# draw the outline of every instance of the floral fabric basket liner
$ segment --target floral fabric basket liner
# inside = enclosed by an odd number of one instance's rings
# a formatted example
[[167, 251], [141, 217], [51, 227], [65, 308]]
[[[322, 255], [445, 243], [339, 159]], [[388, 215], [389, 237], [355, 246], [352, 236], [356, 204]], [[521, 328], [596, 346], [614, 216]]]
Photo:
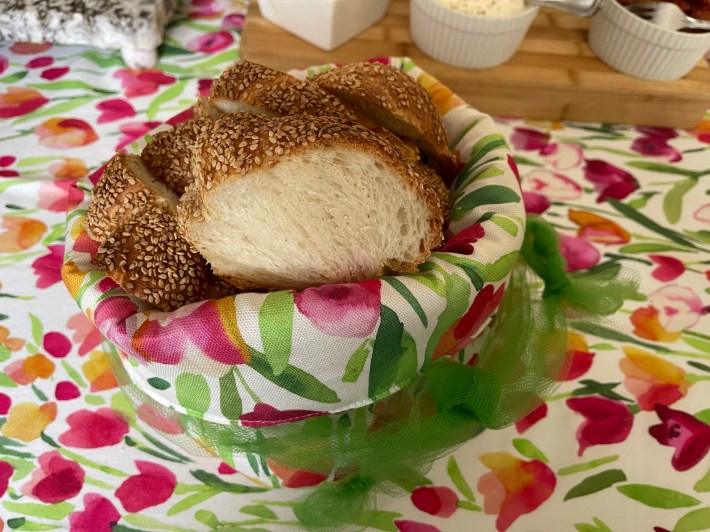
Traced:
[[[219, 426], [266, 427], [357, 409], [388, 397], [415, 380], [429, 362], [445, 356], [466, 366], [476, 355], [469, 343], [484, 331], [500, 301], [522, 245], [525, 228], [525, 213], [514, 161], [490, 117], [474, 109], [406, 57], [384, 60], [410, 75], [429, 92], [444, 120], [450, 146], [458, 152], [462, 168], [451, 187], [451, 218], [444, 245], [427, 259], [417, 274], [397, 275], [348, 284], [326, 285], [297, 292], [249, 293], [191, 304], [169, 313], [153, 310], [127, 295], [116, 283], [90, 263], [97, 246], [82, 229], [90, 194], [68, 217], [63, 278], [71, 294], [119, 354], [120, 367], [116, 369], [145, 403], [137, 411], [163, 433], [178, 435], [180, 419], [196, 419]], [[302, 78], [333, 66], [328, 65], [291, 73]], [[129, 147], [138, 154], [150, 136]], [[173, 124], [191, 118], [188, 111], [173, 120]], [[163, 124], [156, 131], [173, 126]]]

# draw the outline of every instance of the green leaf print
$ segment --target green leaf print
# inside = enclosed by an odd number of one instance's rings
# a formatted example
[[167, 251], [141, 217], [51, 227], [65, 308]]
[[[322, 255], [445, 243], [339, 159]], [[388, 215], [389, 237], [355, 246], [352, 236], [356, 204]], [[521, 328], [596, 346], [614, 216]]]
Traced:
[[628, 161], [626, 164], [631, 167], [660, 173], [678, 175], [693, 178], [698, 177], [707, 172], [701, 171], [699, 172], [685, 169], [675, 166], [647, 161]]
[[259, 312], [259, 328], [264, 352], [264, 356], [273, 369], [274, 375], [279, 376], [288, 365], [292, 347], [292, 336], [294, 309], [295, 307], [293, 295], [290, 291], [279, 291], [268, 294], [265, 298]]
[[557, 476], [564, 476], [588, 470], [613, 462], [619, 459], [619, 455], [609, 455], [611, 456], [604, 457], [586, 462], [565, 467], [562, 468], [557, 471]]
[[186, 408], [190, 412], [203, 416], [209, 408], [211, 401], [211, 396], [210, 387], [205, 378], [201, 375], [193, 374], [185, 372], [178, 375], [175, 381], [175, 391], [179, 404]]
[[351, 356], [348, 361], [342, 378], [342, 382], [348, 382], [352, 383], [357, 382], [363, 370], [370, 352], [370, 349], [373, 343], [373, 340], [368, 338], [361, 344]]
[[710, 507], [706, 507], [704, 508], [696, 509], [686, 514], [677, 522], [672, 531], [673, 532], [694, 532], [708, 529], [708, 523], [710, 523]]
[[611, 486], [616, 483], [625, 481], [627, 479], [622, 470], [618, 469], [604, 471], [586, 478], [569, 490], [564, 497], [564, 501], [583, 496], [589, 495], [603, 490]]
[[515, 449], [523, 456], [531, 459], [538, 460], [544, 463], [549, 463], [549, 460], [543, 452], [529, 440], [524, 438], [517, 438], [512, 440], [512, 443]]
[[457, 221], [461, 220], [475, 208], [486, 205], [496, 205], [519, 202], [521, 198], [515, 191], [508, 187], [500, 185], [488, 185], [473, 191], [465, 195], [455, 203], [452, 212], [452, 220]]
[[447, 463], [447, 472], [449, 477], [458, 490], [468, 501], [475, 502], [475, 497], [473, 492], [467, 481], [466, 481], [454, 456], [452, 454]]
[[28, 503], [21, 503], [9, 501], [4, 501], [2, 504], [7, 510], [28, 516], [37, 517], [54, 520], [61, 520], [65, 518], [75, 509], [74, 505], [67, 502], [63, 502], [52, 504]]
[[395, 312], [385, 305], [381, 305], [380, 314], [380, 324], [377, 331], [373, 348], [370, 367], [368, 395], [371, 399], [375, 399], [390, 391], [394, 383], [398, 362], [403, 353], [402, 342], [404, 327]]
[[23, 517], [7, 519], [7, 524], [10, 529], [14, 529], [26, 531], [41, 531], [56, 530], [62, 527], [59, 525], [54, 525], [46, 524], [30, 521]]
[[170, 87], [161, 93], [155, 98], [152, 101], [149, 105], [146, 113], [149, 121], [156, 117], [160, 110], [161, 105], [180, 96], [189, 82], [189, 80], [184, 79], [178, 81]]
[[192, 476], [207, 486], [220, 491], [234, 493], [261, 493], [269, 490], [270, 488], [250, 486], [228, 482], [211, 473], [199, 469], [197, 470], [191, 470], [190, 472]]
[[237, 387], [234, 373], [231, 371], [219, 379], [220, 397], [220, 411], [227, 419], [234, 420], [239, 419], [243, 411], [243, 404]]
[[627, 485], [617, 486], [617, 490], [624, 495], [645, 505], [656, 508], [670, 509], [688, 507], [694, 506], [701, 503], [701, 501], [689, 495], [673, 490], [646, 484], [625, 484]]
[[91, 50], [82, 53], [81, 56], [93, 62], [103, 68], [107, 68], [116, 66], [125, 67], [125, 63], [123, 61], [119, 52], [108, 52]]
[[391, 276], [388, 276], [383, 279], [398, 292], [411, 306], [419, 318], [424, 327], [428, 327], [428, 320], [424, 310], [419, 302], [406, 285], [396, 278]]
[[655, 243], [646, 242], [642, 243], [635, 243], [626, 245], [619, 248], [619, 253], [628, 253], [632, 254], [641, 253], [668, 252], [666, 251], [691, 252], [694, 250], [690, 250], [685, 246], [677, 245], [669, 243]]
[[416, 343], [411, 334], [404, 330], [401, 343], [401, 355], [397, 367], [394, 384], [400, 388], [405, 387], [417, 373], [418, 365], [417, 348]]
[[250, 347], [250, 352], [252, 356], [252, 360], [250, 367], [259, 373], [267, 379], [278, 386], [287, 390], [301, 397], [324, 403], [339, 403], [340, 399], [336, 392], [325, 385], [314, 376], [292, 365], [287, 365], [281, 374], [275, 375], [270, 365], [262, 354]]
[[691, 190], [694, 188], [697, 183], [697, 179], [686, 179], [675, 184], [664, 197], [663, 202], [663, 210], [666, 218], [669, 223], [674, 224], [678, 222], [682, 213], [683, 201], [684, 196]]
[[579, 532], [613, 532], [607, 525], [598, 518], [594, 517], [593, 520], [593, 524], [581, 523], [575, 524], [575, 529]]
[[100, 88], [79, 80], [63, 80], [61, 81], [39, 83], [32, 83], [26, 84], [30, 87], [43, 90], [57, 90], [78, 89], [85, 90], [106, 95], [118, 94], [116, 91], [109, 90]]
[[84, 105], [102, 96], [81, 96], [70, 99], [48, 107], [43, 107], [37, 110], [22, 116], [14, 121], [13, 125], [22, 123], [46, 116], [59, 115], [66, 113]]
[[[461, 277], [457, 275], [445, 274], [446, 300], [446, 307], [439, 317], [434, 330], [431, 335], [426, 348], [426, 361], [430, 360], [439, 342], [445, 333], [456, 321], [462, 317], [469, 307], [470, 287], [469, 283]], [[455, 293], [456, 297], [452, 297]]]
[[251, 515], [267, 519], [275, 520], [278, 519], [278, 515], [272, 510], [265, 505], [257, 504], [250, 504], [252, 505], [247, 505], [240, 508], [240, 512], [249, 515]]
[[710, 469], [708, 469], [704, 476], [697, 481], [693, 487], [694, 491], [701, 493], [705, 493], [710, 492]]
[[471, 149], [471, 157], [459, 174], [455, 182], [455, 188], [461, 188], [462, 183], [469, 181], [470, 174], [474, 171], [477, 164], [489, 153], [497, 149], [506, 148], [507, 144], [504, 137], [500, 134], [494, 133], [485, 136], [476, 142], [476, 143]]
[[15, 83], [25, 78], [29, 72], [25, 70], [26, 71], [19, 71], [10, 75], [0, 78], [0, 83], [7, 83], [5, 84]]

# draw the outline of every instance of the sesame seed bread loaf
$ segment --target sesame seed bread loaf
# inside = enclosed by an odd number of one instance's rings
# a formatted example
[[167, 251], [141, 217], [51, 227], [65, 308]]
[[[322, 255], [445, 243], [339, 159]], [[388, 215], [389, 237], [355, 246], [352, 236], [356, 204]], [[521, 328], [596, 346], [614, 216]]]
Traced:
[[101, 243], [122, 223], [132, 216], [138, 210], [151, 205], [162, 206], [170, 210], [175, 210], [179, 198], [163, 184], [154, 179], [139, 156], [117, 153], [108, 163], [98, 184], [94, 187], [85, 222], [86, 231], [90, 238]]
[[207, 114], [213, 115], [215, 110], [224, 113], [257, 112], [271, 117], [285, 115], [312, 115], [316, 116], [335, 115], [354, 120], [356, 116], [335, 97], [312, 82], [298, 79], [284, 72], [251, 62], [242, 60], [229, 67], [213, 82], [207, 102]]
[[429, 163], [445, 177], [452, 177], [456, 168], [455, 158], [448, 146], [443, 122], [435, 107], [431, 97], [423, 87], [408, 75], [390, 66], [377, 62], [361, 62], [348, 64], [316, 75], [311, 80], [318, 85], [384, 128], [403, 138], [413, 141], [427, 157]]
[[216, 274], [242, 289], [296, 289], [326, 283], [358, 281], [393, 272], [415, 272], [417, 266], [442, 240], [442, 208], [437, 195], [416, 165], [408, 161], [388, 142], [362, 125], [335, 117], [294, 116], [274, 118], [252, 113], [224, 116], [202, 133], [195, 147], [195, 180], [182, 197], [177, 212], [179, 226], [184, 236], [202, 253]]
[[170, 311], [187, 304], [205, 299], [211, 284], [211, 272], [204, 258], [179, 234], [175, 217], [166, 210], [158, 207], [151, 207], [135, 212], [109, 235], [101, 245], [93, 261], [95, 265], [103, 270], [125, 290], [134, 296], [155, 306], [164, 311]]
[[162, 131], [152, 136], [150, 141], [142, 151], [140, 155], [145, 165], [154, 177], [166, 185], [178, 196], [182, 195], [186, 187], [191, 184], [194, 178], [191, 168], [192, 148], [201, 132], [210, 124], [211, 120], [197, 120], [193, 119], [178, 125], [170, 130]]

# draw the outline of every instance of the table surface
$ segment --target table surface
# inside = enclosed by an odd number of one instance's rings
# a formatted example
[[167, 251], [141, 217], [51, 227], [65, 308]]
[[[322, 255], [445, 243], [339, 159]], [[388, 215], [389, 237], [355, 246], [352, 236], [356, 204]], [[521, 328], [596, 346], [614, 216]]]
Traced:
[[[427, 475], [431, 483], [402, 496], [379, 495], [372, 530], [686, 531], [710, 528], [710, 141], [709, 115], [695, 130], [677, 130], [499, 118], [497, 122], [516, 156], [529, 209], [540, 213], [558, 229], [569, 267], [576, 270], [615, 260], [640, 275], [643, 300], [629, 302], [610, 321], [573, 335], [573, 371], [543, 406], [513, 427], [484, 433], [435, 463]], [[114, 151], [191, 104], [221, 70], [237, 58], [245, 5], [239, 1], [195, 0], [185, 7], [186, 16], [169, 27], [159, 66], [141, 73], [125, 69], [118, 53], [75, 47], [2, 43], [0, 47], [0, 489], [0, 529], [37, 530], [286, 530], [300, 527], [287, 502], [304, 495], [304, 489], [270, 489], [258, 494], [235, 494], [230, 484], [255, 485], [249, 471], [236, 471], [216, 459], [192, 457], [155, 436], [145, 422], [130, 415], [108, 367], [98, 334], [66, 291], [60, 277], [65, 214], [79, 199], [72, 184], [106, 161]], [[216, 477], [223, 482], [205, 485], [203, 479]]]

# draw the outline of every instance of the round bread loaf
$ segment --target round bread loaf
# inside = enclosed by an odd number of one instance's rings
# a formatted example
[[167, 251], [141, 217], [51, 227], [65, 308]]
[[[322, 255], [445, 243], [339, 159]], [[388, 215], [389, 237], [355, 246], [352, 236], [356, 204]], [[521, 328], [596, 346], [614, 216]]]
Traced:
[[200, 301], [208, 297], [211, 278], [211, 272], [204, 258], [179, 234], [175, 217], [161, 208], [152, 207], [135, 212], [105, 239], [92, 263], [103, 270], [128, 293], [165, 311], [170, 311], [190, 303]]
[[195, 147], [195, 182], [182, 197], [178, 209], [178, 222], [184, 235], [204, 256], [217, 274], [241, 289], [293, 289], [326, 283], [353, 282], [393, 272], [412, 272], [442, 240], [442, 208], [437, 194], [417, 166], [404, 159], [390, 143], [361, 125], [335, 117], [313, 117], [295, 116], [270, 119], [256, 113], [223, 116], [201, 135]]
[[192, 147], [195, 143], [198, 136], [212, 122], [206, 119], [198, 120], [193, 119], [178, 125], [170, 130], [162, 131], [152, 136], [150, 142], [145, 146], [140, 155], [147, 168], [155, 178], [167, 185], [179, 197], [184, 191], [195, 179], [191, 169]]
[[317, 116], [336, 115], [350, 119], [356, 119], [355, 115], [334, 96], [310, 81], [298, 79], [286, 73], [261, 65], [247, 61], [239, 61], [227, 69], [213, 81], [207, 103], [208, 107], [207, 114], [214, 114], [209, 108], [218, 110], [224, 113], [257, 112], [269, 116], [292, 115], [312, 115]]
[[448, 146], [443, 122], [435, 107], [430, 95], [422, 86], [404, 72], [378, 62], [361, 62], [348, 64], [319, 74], [311, 78], [313, 82], [370, 118], [374, 122], [400, 136], [415, 142], [437, 170], [446, 177], [452, 177], [456, 169], [455, 158]]
[[101, 178], [93, 190], [85, 221], [86, 232], [93, 240], [101, 242], [122, 223], [131, 217], [138, 210], [152, 205], [174, 210], [178, 200], [174, 193], [161, 183], [154, 179], [139, 156], [126, 154], [119, 152], [109, 162], [104, 170]]

